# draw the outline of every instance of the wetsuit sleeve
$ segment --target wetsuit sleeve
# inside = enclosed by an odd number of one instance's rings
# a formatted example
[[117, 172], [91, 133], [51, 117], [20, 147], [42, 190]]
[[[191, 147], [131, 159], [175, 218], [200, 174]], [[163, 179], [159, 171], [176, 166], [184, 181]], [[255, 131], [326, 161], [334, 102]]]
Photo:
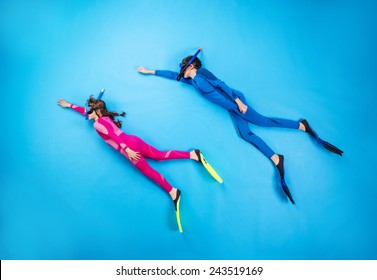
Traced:
[[200, 91], [204, 98], [208, 99], [208, 100], [229, 110], [235, 110], [238, 108], [237, 104], [233, 101], [230, 100], [215, 89], [217, 88], [215, 87], [205, 79], [198, 77], [196, 77], [194, 83], [194, 87], [195, 87]]
[[72, 104], [71, 104], [69, 108], [70, 108], [84, 116], [86, 116], [85, 109], [82, 107]]
[[[169, 79], [176, 80], [179, 74], [178, 72], [175, 72], [167, 70], [155, 70], [155, 75], [158, 76], [163, 77]], [[190, 79], [187, 79], [183, 77], [179, 81], [187, 84], [191, 84]]]
[[224, 83], [224, 82], [218, 79], [214, 80], [208, 80], [209, 83], [215, 87], [219, 89], [223, 92], [233, 101], [235, 101], [238, 97], [235, 93], [235, 91]]
[[[111, 123], [101, 118], [100, 118], [95, 125], [95, 129], [100, 133], [107, 136], [108, 137], [114, 142], [118, 145], [116, 149], [119, 151], [124, 150], [128, 147], [127, 146], [124, 140], [121, 136], [123, 134], [121, 130], [116, 127], [114, 123]], [[107, 143], [113, 146], [113, 143], [109, 143], [109, 142], [110, 141], [106, 140]]]
[[218, 88], [228, 95], [234, 102], [238, 97], [234, 92], [233, 89], [228, 86], [223, 82], [219, 80], [221, 82], [218, 84]]
[[216, 77], [213, 73], [208, 70], [204, 68], [201, 68], [196, 72], [205, 78], [207, 82], [211, 84], [214, 87], [218, 89], [224, 93], [233, 101], [240, 97], [236, 94], [240, 92], [236, 91], [229, 87], [222, 81]]

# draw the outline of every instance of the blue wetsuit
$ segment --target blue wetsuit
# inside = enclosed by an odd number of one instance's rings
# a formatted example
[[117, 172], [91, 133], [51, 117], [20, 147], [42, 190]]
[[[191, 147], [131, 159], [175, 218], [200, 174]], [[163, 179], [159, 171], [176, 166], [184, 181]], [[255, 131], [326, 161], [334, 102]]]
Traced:
[[[256, 125], [266, 127], [278, 127], [295, 129], [299, 129], [299, 122], [295, 121], [277, 118], [272, 118], [266, 117], [258, 113], [249, 106], [246, 102], [245, 96], [240, 92], [229, 87], [222, 81], [214, 76], [211, 72], [204, 68], [199, 68], [194, 79], [190, 78], [186, 79], [182, 77], [180, 81], [194, 86], [201, 95], [210, 101], [227, 109], [228, 110], [235, 125], [238, 129], [241, 137], [259, 149], [266, 157], [271, 158], [275, 153], [265, 142], [251, 131], [248, 124], [250, 122]], [[154, 75], [176, 80], [179, 73], [166, 70], [156, 70]], [[238, 107], [235, 101], [238, 97], [248, 108], [245, 114], [242, 114], [238, 109]]]

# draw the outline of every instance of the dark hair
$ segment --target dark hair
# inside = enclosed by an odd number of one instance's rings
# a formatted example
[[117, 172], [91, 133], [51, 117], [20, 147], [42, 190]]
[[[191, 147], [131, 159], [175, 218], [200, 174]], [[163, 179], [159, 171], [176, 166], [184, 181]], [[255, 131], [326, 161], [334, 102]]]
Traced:
[[[195, 69], [200, 69], [202, 66], [202, 64], [200, 60], [198, 60], [200, 59], [196, 57], [191, 64], [193, 65]], [[188, 56], [182, 60], [182, 64], [185, 64], [189, 62], [189, 61], [192, 57], [193, 56]]]
[[127, 113], [123, 112], [121, 114], [114, 112], [108, 111], [106, 107], [106, 103], [102, 100], [98, 100], [96, 99], [92, 96], [91, 95], [88, 101], [88, 104], [91, 108], [96, 110], [99, 109], [102, 115], [103, 116], [107, 116], [111, 118], [117, 126], [117, 127], [121, 128], [122, 124], [122, 121], [118, 120], [115, 120], [114, 116], [120, 116], [124, 117], [126, 114]]

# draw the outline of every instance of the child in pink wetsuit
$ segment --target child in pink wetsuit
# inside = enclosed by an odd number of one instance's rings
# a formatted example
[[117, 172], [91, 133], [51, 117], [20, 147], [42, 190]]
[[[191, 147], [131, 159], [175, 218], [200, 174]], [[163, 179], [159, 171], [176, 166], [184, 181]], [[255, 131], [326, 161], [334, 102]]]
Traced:
[[[171, 192], [173, 188], [162, 175], [152, 168], [148, 163], [145, 158], [148, 158], [156, 160], [181, 159], [190, 159], [190, 152], [182, 151], [175, 151], [173, 150], [165, 152], [160, 151], [148, 144], [138, 137], [124, 133], [121, 129], [117, 127], [112, 119], [108, 116], [103, 116], [94, 121], [94, 127], [99, 135], [104, 139], [107, 144], [115, 149], [128, 158], [131, 162], [136, 167], [145, 175], [153, 180], [165, 190], [169, 193]], [[140, 154], [139, 159], [130, 158], [126, 151], [127, 148]], [[71, 104], [69, 107], [85, 116], [84, 108]]]
[[165, 152], [160, 151], [148, 144], [138, 137], [124, 133], [120, 128], [122, 122], [114, 120], [114, 116], [124, 116], [126, 113], [120, 114], [107, 111], [105, 102], [101, 100], [97, 100], [92, 97], [89, 100], [90, 111], [86, 113], [84, 108], [69, 103], [63, 99], [59, 99], [58, 103], [61, 107], [70, 108], [94, 121], [94, 127], [99, 135], [103, 138], [106, 143], [121, 153], [137, 168], [145, 175], [154, 181], [164, 189], [170, 195], [175, 203], [180, 197], [180, 191], [177, 189], [172, 187], [166, 179], [158, 172], [150, 166], [146, 160], [146, 158], [157, 160], [184, 159], [191, 159], [198, 161], [199, 150], [195, 150], [190, 152], [170, 150]]

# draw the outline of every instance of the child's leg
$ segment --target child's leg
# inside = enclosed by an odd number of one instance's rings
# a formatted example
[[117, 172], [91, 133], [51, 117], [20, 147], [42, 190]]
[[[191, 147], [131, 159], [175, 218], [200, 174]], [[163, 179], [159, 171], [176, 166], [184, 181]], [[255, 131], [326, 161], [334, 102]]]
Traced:
[[168, 150], [170, 151], [161, 151], [146, 143], [142, 140], [140, 138], [140, 149], [141, 153], [144, 157], [156, 160], [160, 160], [181, 159], [190, 159], [190, 152], [184, 151]]
[[270, 117], [266, 117], [262, 115], [257, 112], [252, 108], [249, 105], [248, 108], [245, 114], [244, 114], [237, 112], [239, 116], [248, 121], [256, 125], [264, 127], [277, 127], [295, 129], [299, 129], [300, 125], [301, 124], [297, 121], [290, 120], [286, 119]]
[[137, 168], [146, 176], [154, 181], [160, 186], [168, 193], [170, 193], [171, 192], [173, 188], [169, 183], [163, 176], [163, 175], [151, 167], [145, 159], [145, 158], [141, 156], [141, 158], [137, 161], [131, 161], [135, 166]]

